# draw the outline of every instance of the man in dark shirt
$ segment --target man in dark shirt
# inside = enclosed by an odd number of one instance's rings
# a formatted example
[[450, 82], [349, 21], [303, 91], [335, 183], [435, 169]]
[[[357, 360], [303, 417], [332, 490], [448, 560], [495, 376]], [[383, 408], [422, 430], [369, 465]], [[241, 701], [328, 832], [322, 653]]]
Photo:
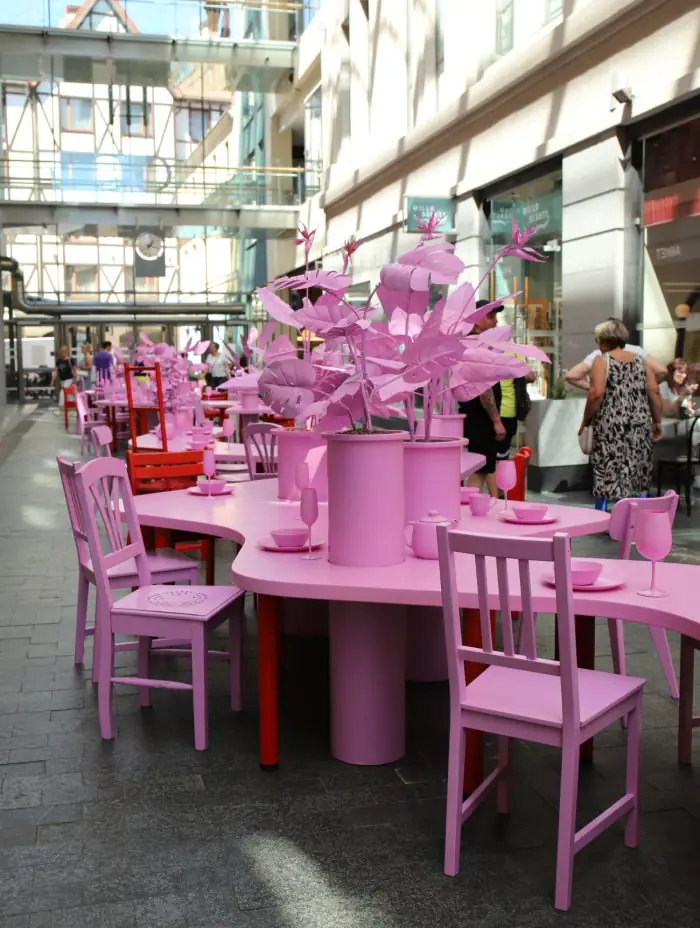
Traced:
[[70, 352], [68, 346], [62, 346], [59, 350], [59, 352], [52, 378], [52, 385], [57, 386], [59, 393], [59, 406], [63, 406], [64, 402], [64, 388], [71, 386], [76, 378], [76, 369], [70, 357]]
[[98, 381], [107, 379], [111, 379], [111, 369], [114, 364], [114, 359], [111, 353], [112, 344], [109, 340], [102, 343], [102, 350], [97, 352], [93, 358], [93, 367], [96, 372], [96, 377]]

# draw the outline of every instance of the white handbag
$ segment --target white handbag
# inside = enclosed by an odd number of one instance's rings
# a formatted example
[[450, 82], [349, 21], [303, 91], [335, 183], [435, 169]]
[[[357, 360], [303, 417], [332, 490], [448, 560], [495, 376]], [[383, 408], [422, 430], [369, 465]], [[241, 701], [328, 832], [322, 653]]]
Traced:
[[[589, 457], [593, 450], [593, 426], [589, 424], [590, 425], [585, 426], [578, 436], [578, 439], [581, 452]], [[603, 353], [606, 372], [606, 384], [609, 371], [609, 358], [607, 353]]]

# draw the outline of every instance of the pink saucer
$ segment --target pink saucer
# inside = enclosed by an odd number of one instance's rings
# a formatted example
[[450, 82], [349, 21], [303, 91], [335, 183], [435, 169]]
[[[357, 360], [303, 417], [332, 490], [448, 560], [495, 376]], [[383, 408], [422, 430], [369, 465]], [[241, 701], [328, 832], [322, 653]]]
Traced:
[[[263, 541], [259, 542], [258, 546], [261, 550], [268, 551], [286, 553], [306, 553], [309, 549], [308, 545], [289, 547], [283, 547], [275, 544], [271, 537]], [[322, 542], [311, 543], [311, 550], [317, 550], [324, 546]]]
[[[576, 592], [600, 592], [612, 590], [619, 588], [625, 585], [625, 581], [621, 579], [616, 579], [613, 577], [608, 577], [600, 576], [594, 583], [587, 585], [572, 585], [572, 589]], [[542, 582], [551, 586], [555, 586], [555, 580], [554, 576], [550, 574], [542, 577]]]
[[548, 516], [536, 522], [532, 521], [528, 522], [519, 519], [509, 511], [505, 513], [499, 513], [499, 517], [501, 521], [526, 527], [533, 527], [539, 525], [544, 525], [553, 523], [558, 521], [558, 516]]
[[228, 484], [224, 489], [217, 492], [209, 493], [198, 485], [188, 488], [188, 492], [192, 495], [215, 498], [232, 494], [234, 491], [234, 487]]

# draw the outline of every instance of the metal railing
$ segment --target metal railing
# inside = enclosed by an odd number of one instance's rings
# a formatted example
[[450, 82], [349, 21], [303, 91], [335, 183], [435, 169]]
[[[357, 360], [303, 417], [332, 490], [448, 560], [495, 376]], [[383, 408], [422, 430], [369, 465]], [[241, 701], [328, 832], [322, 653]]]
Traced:
[[53, 156], [34, 157], [32, 153], [15, 153], [9, 158], [0, 159], [0, 202], [82, 203], [133, 206], [270, 206], [295, 207], [305, 198], [304, 168], [288, 166], [196, 166], [157, 156], [133, 156], [93, 153], [56, 152]]
[[12, 4], [7, 1], [0, 12], [0, 25], [25, 26], [61, 29], [78, 29], [82, 32], [128, 32], [150, 36], [167, 36], [173, 38], [204, 38], [224, 42], [245, 39], [294, 42], [311, 20], [321, 0], [121, 0], [120, 6], [125, 11], [126, 21], [120, 21], [119, 15], [102, 12], [99, 4], [96, 11], [83, 11], [82, 4], [76, 12], [66, 14], [64, 5], [53, 0], [31, 0], [27, 3]]

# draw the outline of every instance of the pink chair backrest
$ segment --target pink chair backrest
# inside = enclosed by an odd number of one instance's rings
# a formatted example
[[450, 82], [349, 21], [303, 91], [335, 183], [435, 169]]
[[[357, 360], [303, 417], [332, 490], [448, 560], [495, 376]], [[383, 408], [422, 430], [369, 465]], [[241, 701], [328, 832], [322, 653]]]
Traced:
[[[438, 526], [439, 560], [451, 699], [455, 712], [466, 698], [464, 662], [468, 661], [561, 677], [563, 728], [572, 730], [579, 725], [578, 683], [570, 570], [570, 548], [568, 535], [557, 534], [551, 539], [529, 539], [500, 536], [475, 535]], [[554, 570], [558, 627], [559, 661], [538, 658], [536, 650], [535, 617], [532, 606], [530, 562], [552, 563]], [[482, 648], [463, 646], [455, 553], [472, 555], [474, 559], [460, 558], [459, 570], [476, 573]], [[503, 650], [494, 648], [490, 615], [490, 609], [500, 609]], [[521, 612], [521, 653], [516, 653], [511, 615], [514, 608]], [[519, 588], [521, 603], [516, 606], [511, 601], [509, 582]], [[490, 569], [490, 561], [495, 561], [495, 572]], [[518, 574], [513, 570], [516, 561]]]
[[[244, 446], [249, 474], [251, 480], [269, 478], [277, 474], [277, 435], [280, 427], [272, 423], [251, 423], [244, 428]], [[258, 469], [259, 464], [262, 468], [262, 473]]]
[[98, 599], [109, 609], [113, 601], [108, 572], [112, 568], [134, 558], [140, 586], [152, 583], [139, 522], [135, 510], [126, 465], [122, 460], [111, 457], [93, 459], [75, 470], [75, 484], [81, 511], [81, 526], [76, 536], [88, 546], [96, 583]]
[[76, 545], [79, 563], [83, 567], [87, 566], [89, 559], [89, 552], [86, 540], [85, 529], [81, 506], [77, 491], [76, 473], [81, 464], [66, 461], [63, 457], [59, 456], [57, 460], [60, 475], [68, 511], [70, 523]]
[[90, 432], [89, 437], [94, 449], [96, 457], [111, 456], [112, 433], [110, 427], [105, 425], [93, 426]]
[[623, 559], [629, 559], [634, 541], [639, 512], [646, 510], [664, 511], [668, 512], [672, 527], [675, 517], [679, 499], [678, 494], [672, 490], [668, 490], [663, 497], [651, 498], [629, 498], [621, 500], [615, 505], [612, 511], [608, 529], [611, 538], [619, 542], [618, 556]]
[[75, 397], [77, 420], [77, 427], [78, 433], [82, 436], [85, 431], [85, 424], [88, 418], [88, 407], [86, 399], [82, 392], [76, 388], [75, 393]]

